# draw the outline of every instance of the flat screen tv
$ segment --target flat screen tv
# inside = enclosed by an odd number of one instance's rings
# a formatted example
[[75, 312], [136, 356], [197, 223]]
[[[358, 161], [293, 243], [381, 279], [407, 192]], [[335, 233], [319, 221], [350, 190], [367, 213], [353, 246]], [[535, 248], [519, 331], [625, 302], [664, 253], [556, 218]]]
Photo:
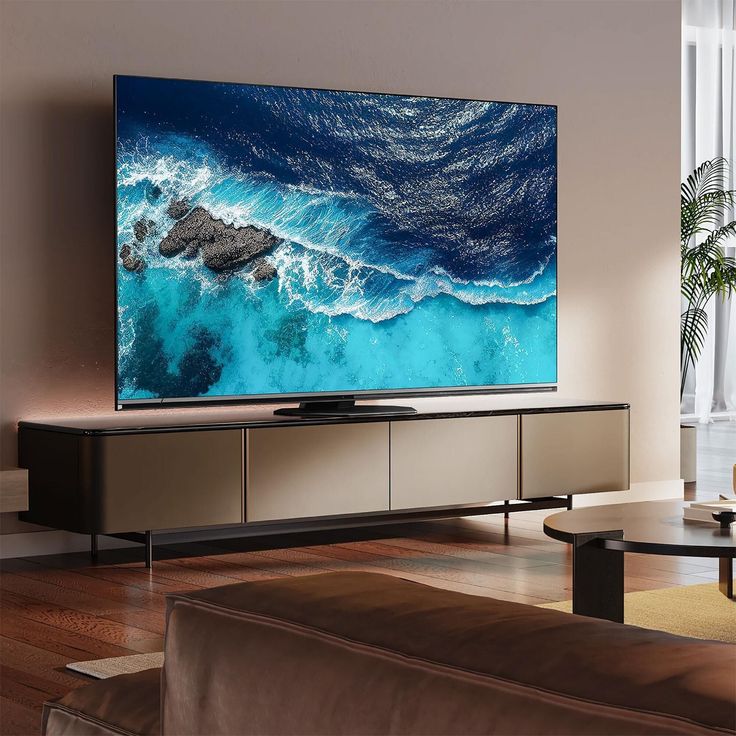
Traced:
[[116, 76], [117, 267], [116, 391], [118, 407], [226, 401], [309, 401], [553, 388], [556, 382], [557, 111], [555, 106], [126, 76]]

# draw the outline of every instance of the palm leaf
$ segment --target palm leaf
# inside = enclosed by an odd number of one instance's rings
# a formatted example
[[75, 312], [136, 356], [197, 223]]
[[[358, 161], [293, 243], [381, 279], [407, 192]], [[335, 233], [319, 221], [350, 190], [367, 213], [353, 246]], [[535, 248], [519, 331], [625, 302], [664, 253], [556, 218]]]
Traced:
[[707, 332], [708, 324], [708, 318], [705, 310], [698, 307], [690, 307], [681, 315], [681, 321], [683, 325], [688, 325], [689, 329], [683, 333], [683, 343], [687, 354], [696, 360], [704, 344]]
[[681, 186], [681, 244], [687, 244], [696, 233], [708, 231], [708, 225], [719, 225], [728, 209], [736, 204], [736, 191], [727, 190], [725, 186], [727, 181], [728, 163], [723, 157], [702, 163]]
[[724, 242], [731, 238], [736, 237], [736, 219], [711, 231], [705, 240], [698, 246], [696, 248], [704, 247], [709, 248], [716, 245], [720, 250], [725, 244]]
[[702, 232], [709, 232], [709, 225], [716, 226], [721, 224], [727, 209], [736, 205], [736, 191], [726, 190], [718, 190], [704, 195], [695, 200], [687, 201], [681, 201], [681, 240], [687, 242], [695, 235]]
[[708, 327], [708, 319], [706, 311], [699, 307], [689, 307], [681, 316], [681, 398], [684, 391], [685, 380], [688, 370], [695, 365], [704, 345]]
[[688, 201], [694, 201], [703, 196], [723, 189], [728, 170], [728, 163], [726, 159], [721, 157], [706, 161], [698, 167], [694, 171], [681, 186], [681, 198]]

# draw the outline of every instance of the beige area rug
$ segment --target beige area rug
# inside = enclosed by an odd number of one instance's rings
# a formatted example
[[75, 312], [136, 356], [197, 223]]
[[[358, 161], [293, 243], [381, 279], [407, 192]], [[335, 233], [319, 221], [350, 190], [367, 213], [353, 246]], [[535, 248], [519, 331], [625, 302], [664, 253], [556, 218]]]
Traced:
[[[708, 584], [684, 586], [662, 589], [628, 593], [624, 595], [624, 615], [625, 623], [645, 628], [660, 630], [678, 635], [736, 643], [736, 601], [727, 599], [719, 590], [717, 582]], [[570, 613], [572, 609], [572, 600], [554, 603], [541, 604], [537, 607], [559, 610]]]
[[141, 654], [70, 663], [66, 665], [67, 669], [98, 679], [104, 679], [123, 674], [129, 674], [152, 668], [159, 668], [163, 666], [164, 658], [164, 652], [154, 652]]

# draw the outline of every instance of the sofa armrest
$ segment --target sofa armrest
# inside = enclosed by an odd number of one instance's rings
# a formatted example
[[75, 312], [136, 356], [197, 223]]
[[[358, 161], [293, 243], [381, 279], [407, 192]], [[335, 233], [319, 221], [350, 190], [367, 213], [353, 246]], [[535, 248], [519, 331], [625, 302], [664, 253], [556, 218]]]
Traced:
[[127, 674], [97, 681], [91, 684], [77, 688], [58, 700], [44, 703], [42, 721], [42, 735], [51, 736], [155, 736], [160, 735], [160, 694], [161, 668], [154, 668], [131, 674]]

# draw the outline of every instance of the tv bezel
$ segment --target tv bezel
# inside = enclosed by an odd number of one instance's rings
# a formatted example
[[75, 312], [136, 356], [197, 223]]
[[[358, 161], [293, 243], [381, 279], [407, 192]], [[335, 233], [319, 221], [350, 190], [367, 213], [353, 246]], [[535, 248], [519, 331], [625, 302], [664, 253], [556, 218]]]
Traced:
[[[324, 92], [346, 92], [393, 97], [418, 97], [426, 99], [453, 100], [554, 108], [555, 114], [555, 134], [554, 141], [555, 173], [558, 185], [559, 178], [558, 132], [559, 128], [558, 104], [523, 102], [389, 92], [379, 92], [371, 90], [350, 90], [330, 88], [204, 80], [188, 78], [117, 74], [113, 77], [114, 142], [115, 236], [113, 254], [115, 293], [114, 306], [114, 400], [115, 410], [166, 408], [244, 404], [288, 404], [304, 402], [347, 400], [377, 400], [407, 397], [442, 397], [521, 393], [557, 392], [559, 380], [559, 273], [555, 272], [555, 299], [558, 306], [555, 312], [555, 381], [546, 383], [503, 384], [480, 386], [440, 387], [436, 388], [426, 387], [399, 389], [371, 389], [342, 392], [325, 391], [301, 393], [247, 394], [215, 396], [133, 399], [119, 399], [119, 314], [118, 213], [119, 209], [118, 182], [118, 77], [210, 84], [230, 84], [240, 86], [304, 90]], [[559, 239], [559, 185], [555, 192], [555, 265], [557, 266]]]

